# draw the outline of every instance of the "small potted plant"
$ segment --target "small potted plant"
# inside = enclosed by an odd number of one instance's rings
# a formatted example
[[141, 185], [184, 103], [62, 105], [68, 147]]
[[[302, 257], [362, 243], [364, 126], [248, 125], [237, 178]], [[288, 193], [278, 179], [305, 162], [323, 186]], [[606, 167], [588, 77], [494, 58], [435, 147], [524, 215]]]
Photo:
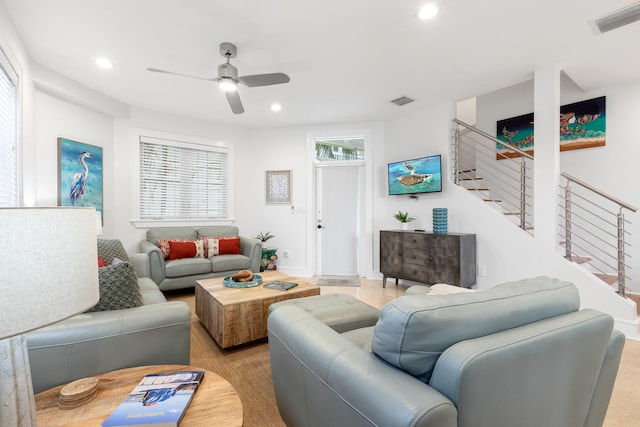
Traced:
[[263, 233], [261, 232], [255, 237], [262, 242], [262, 247], [265, 248], [267, 247], [267, 241], [270, 239], [276, 237], [269, 232]]
[[408, 212], [403, 212], [399, 210], [398, 213], [394, 214], [394, 218], [401, 222], [401, 226], [402, 230], [407, 230], [408, 228], [408, 223], [414, 220], [416, 218], [410, 217], [409, 218]]

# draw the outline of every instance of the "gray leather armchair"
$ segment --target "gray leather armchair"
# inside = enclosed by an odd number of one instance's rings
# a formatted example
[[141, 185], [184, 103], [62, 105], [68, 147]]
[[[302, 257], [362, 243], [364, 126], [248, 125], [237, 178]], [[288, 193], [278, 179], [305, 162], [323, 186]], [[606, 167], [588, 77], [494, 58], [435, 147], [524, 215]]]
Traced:
[[190, 364], [190, 350], [191, 310], [186, 303], [178, 301], [168, 302], [155, 283], [149, 277], [149, 261], [146, 254], [123, 254], [134, 265], [142, 299], [143, 306], [117, 310], [81, 313], [65, 320], [26, 334], [26, 338], [34, 393], [81, 378], [118, 369], [143, 365], [164, 364]]
[[273, 311], [268, 320], [269, 341], [274, 388], [280, 413], [286, 425], [298, 427], [326, 426], [541, 427], [601, 426], [608, 406], [624, 343], [624, 336], [613, 329], [612, 317], [594, 310], [579, 310], [579, 297], [574, 285], [548, 278], [537, 278], [500, 285], [486, 291], [445, 295], [414, 295], [400, 297], [383, 308], [376, 326], [338, 333], [296, 306], [284, 306]]

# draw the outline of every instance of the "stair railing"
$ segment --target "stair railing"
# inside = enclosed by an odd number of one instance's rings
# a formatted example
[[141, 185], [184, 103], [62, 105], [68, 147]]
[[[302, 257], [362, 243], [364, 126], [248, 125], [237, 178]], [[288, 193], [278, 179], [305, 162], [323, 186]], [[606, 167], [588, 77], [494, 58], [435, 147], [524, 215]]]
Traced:
[[[488, 202], [508, 216], [519, 218], [517, 224], [522, 229], [531, 231], [533, 227], [533, 156], [513, 145], [500, 140], [473, 126], [454, 118], [454, 125], [452, 130], [451, 177], [452, 182], [475, 193], [479, 197]], [[498, 149], [507, 147], [508, 151]]]
[[569, 260], [588, 265], [594, 274], [609, 284], [614, 285], [617, 281], [617, 292], [625, 298], [627, 276], [626, 271], [629, 267], [626, 261], [629, 244], [626, 239], [629, 235], [624, 226], [630, 222], [625, 219], [623, 210], [636, 212], [637, 208], [614, 197], [566, 173], [560, 173], [565, 183], [560, 183], [558, 196], [559, 202], [559, 235], [561, 244], [564, 245], [564, 257]]

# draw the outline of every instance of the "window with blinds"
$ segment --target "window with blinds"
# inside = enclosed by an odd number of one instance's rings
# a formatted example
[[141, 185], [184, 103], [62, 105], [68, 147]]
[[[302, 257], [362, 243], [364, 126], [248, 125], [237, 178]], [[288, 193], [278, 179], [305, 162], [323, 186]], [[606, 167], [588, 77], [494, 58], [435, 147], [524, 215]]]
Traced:
[[4, 54], [0, 48], [0, 207], [13, 207], [18, 206], [18, 92], [17, 87], [18, 77]]
[[228, 216], [228, 149], [224, 147], [200, 145], [149, 137], [140, 136], [140, 220], [226, 219]]

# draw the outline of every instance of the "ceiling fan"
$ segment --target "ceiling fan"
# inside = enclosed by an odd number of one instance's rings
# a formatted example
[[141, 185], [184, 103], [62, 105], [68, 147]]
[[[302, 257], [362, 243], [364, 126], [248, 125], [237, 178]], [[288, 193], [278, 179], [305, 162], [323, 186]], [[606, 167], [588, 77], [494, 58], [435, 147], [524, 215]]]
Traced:
[[208, 78], [182, 74], [154, 68], [147, 68], [148, 71], [156, 72], [217, 82], [219, 86], [224, 92], [233, 113], [240, 114], [244, 112], [244, 108], [240, 99], [237, 89], [237, 84], [242, 84], [249, 87], [265, 86], [288, 83], [290, 80], [289, 76], [283, 73], [274, 73], [243, 76], [238, 77], [238, 71], [236, 67], [231, 64], [229, 60], [237, 56], [237, 48], [234, 44], [227, 42], [220, 43], [220, 54], [226, 58], [226, 63], [219, 65], [218, 70], [218, 77]]

